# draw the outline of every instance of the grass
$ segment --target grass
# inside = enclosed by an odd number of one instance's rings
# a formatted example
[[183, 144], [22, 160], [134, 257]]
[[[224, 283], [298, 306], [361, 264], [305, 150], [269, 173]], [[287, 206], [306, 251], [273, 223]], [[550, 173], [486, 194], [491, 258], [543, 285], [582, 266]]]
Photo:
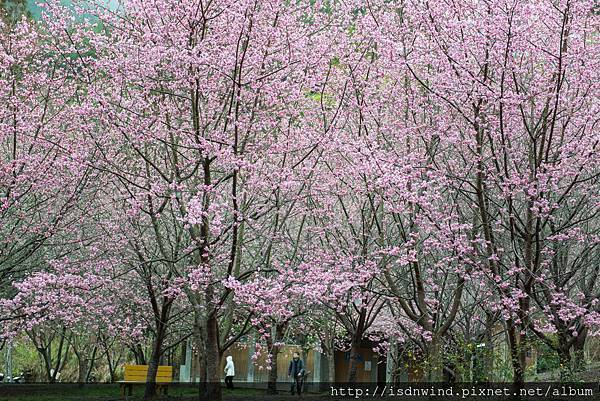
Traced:
[[[57, 384], [53, 385], [41, 384], [15, 384], [11, 385], [0, 385], [0, 401], [80, 401], [113, 401], [122, 400], [120, 388], [118, 384], [88, 384], [79, 388], [77, 384]], [[192, 385], [175, 385], [169, 388], [169, 396], [165, 400], [191, 400], [198, 396], [198, 390], [196, 386]], [[256, 389], [240, 389], [229, 390], [224, 388], [223, 393], [225, 397], [231, 397], [238, 398], [246, 396], [250, 397], [264, 395], [264, 390]], [[131, 401], [137, 401], [141, 400], [144, 390], [143, 386], [134, 386], [133, 395], [127, 399]]]

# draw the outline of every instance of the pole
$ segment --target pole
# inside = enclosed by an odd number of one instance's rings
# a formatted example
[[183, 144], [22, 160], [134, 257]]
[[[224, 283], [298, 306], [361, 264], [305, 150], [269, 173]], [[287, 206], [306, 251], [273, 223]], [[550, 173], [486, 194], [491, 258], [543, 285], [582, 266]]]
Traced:
[[12, 340], [9, 340], [7, 344], [6, 355], [6, 359], [5, 363], [6, 367], [6, 380], [10, 383], [14, 382], [13, 381], [13, 376], [12, 369], [13, 371], [12, 352]]

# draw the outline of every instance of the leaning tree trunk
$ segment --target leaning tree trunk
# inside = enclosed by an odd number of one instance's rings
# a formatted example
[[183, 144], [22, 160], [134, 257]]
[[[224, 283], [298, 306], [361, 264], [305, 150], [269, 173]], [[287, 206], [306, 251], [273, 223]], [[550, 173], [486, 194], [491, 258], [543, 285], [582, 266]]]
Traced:
[[105, 343], [103, 343], [105, 354], [109, 371], [110, 379], [110, 383], [115, 383], [116, 379], [116, 375], [115, 366], [113, 361], [110, 355], [110, 351], [109, 346]]
[[96, 360], [96, 356], [98, 351], [98, 345], [96, 344], [95, 343], [92, 353], [90, 361], [88, 365], [87, 366], [88, 368], [86, 374], [86, 382], [90, 382], [91, 377], [92, 375]]
[[144, 399], [147, 400], [154, 398], [156, 395], [156, 376], [158, 369], [160, 355], [157, 351], [155, 346], [149, 361], [146, 382], [144, 394]]
[[135, 345], [137, 346], [131, 348], [135, 358], [136, 364], [140, 365], [144, 365], [147, 364], [146, 356], [140, 344]]
[[153, 399], [156, 395], [156, 376], [158, 369], [164, 338], [164, 328], [161, 324], [161, 327], [158, 331], [155, 339], [151, 357], [148, 364], [148, 369], [145, 388], [144, 395], [144, 400], [148, 400]]

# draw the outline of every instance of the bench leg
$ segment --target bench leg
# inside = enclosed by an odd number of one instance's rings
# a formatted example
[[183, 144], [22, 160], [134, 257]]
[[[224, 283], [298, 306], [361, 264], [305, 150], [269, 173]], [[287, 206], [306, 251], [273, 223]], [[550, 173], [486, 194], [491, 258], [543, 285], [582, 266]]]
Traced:
[[132, 395], [132, 388], [130, 384], [123, 383], [120, 387], [121, 387], [121, 395], [124, 400], [126, 400], [129, 398], [127, 397]]

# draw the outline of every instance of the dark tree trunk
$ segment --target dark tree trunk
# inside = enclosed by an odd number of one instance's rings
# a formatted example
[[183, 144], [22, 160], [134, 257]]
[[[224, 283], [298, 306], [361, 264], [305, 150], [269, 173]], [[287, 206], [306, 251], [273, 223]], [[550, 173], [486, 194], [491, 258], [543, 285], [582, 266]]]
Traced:
[[49, 382], [52, 382], [52, 372], [51, 361], [48, 356], [45, 348], [39, 347], [37, 349], [44, 361], [44, 366], [46, 374], [47, 377]]
[[483, 372], [480, 373], [480, 378], [484, 381], [490, 382], [494, 381], [494, 347], [493, 338], [494, 318], [491, 313], [486, 313], [485, 336], [485, 355], [483, 355]]
[[205, 357], [206, 353], [204, 348], [205, 346], [205, 332], [203, 324], [205, 320], [198, 306], [196, 306], [195, 311], [193, 331], [194, 335], [193, 339], [195, 346], [195, 354], [192, 355], [192, 369], [190, 373], [193, 382], [197, 376], [200, 385], [199, 389], [201, 394], [206, 392], [205, 383], [206, 385], [206, 359]]
[[106, 339], [104, 339], [102, 344], [104, 349], [105, 354], [109, 371], [110, 379], [110, 383], [114, 383], [116, 381], [116, 377], [115, 366], [113, 365], [113, 361], [110, 354], [110, 347], [106, 343]]
[[352, 337], [351, 344], [349, 360], [349, 373], [348, 382], [351, 384], [355, 384], [357, 380], [358, 366], [360, 356], [359, 349], [362, 341], [363, 333], [365, 329], [366, 311], [364, 307], [360, 310], [360, 315], [357, 323]]
[[148, 365], [148, 370], [146, 380], [144, 395], [144, 400], [148, 400], [153, 399], [156, 395], [156, 376], [158, 369], [160, 359], [162, 350], [162, 346], [164, 339], [164, 326], [161, 325], [158, 332], [154, 342], [152, 353]]
[[267, 390], [267, 394], [277, 394], [277, 359], [279, 352], [278, 346], [273, 346], [271, 353], [270, 370], [268, 374]]
[[206, 323], [205, 350], [206, 376], [206, 392], [200, 395], [203, 400], [210, 401], [221, 401], [222, 399], [220, 367], [219, 365], [220, 359], [219, 344], [218, 321], [215, 310], [213, 313], [209, 313]]
[[275, 328], [274, 338], [268, 340], [268, 345], [271, 352], [270, 370], [268, 375], [267, 390], [267, 394], [277, 394], [277, 378], [278, 374], [277, 369], [277, 361], [278, 355], [280, 351], [280, 346], [276, 345], [283, 339], [284, 329], [283, 325], [277, 324]]
[[147, 364], [147, 362], [145, 354], [140, 344], [136, 344], [136, 346], [132, 348], [131, 349], [134, 355], [135, 360], [137, 365], [143, 365]]
[[513, 383], [518, 390], [523, 387], [525, 379], [525, 366], [523, 357], [525, 354], [523, 349], [522, 351], [523, 345], [520, 336], [512, 322], [507, 322], [507, 333], [509, 342], [511, 361], [513, 369]]

